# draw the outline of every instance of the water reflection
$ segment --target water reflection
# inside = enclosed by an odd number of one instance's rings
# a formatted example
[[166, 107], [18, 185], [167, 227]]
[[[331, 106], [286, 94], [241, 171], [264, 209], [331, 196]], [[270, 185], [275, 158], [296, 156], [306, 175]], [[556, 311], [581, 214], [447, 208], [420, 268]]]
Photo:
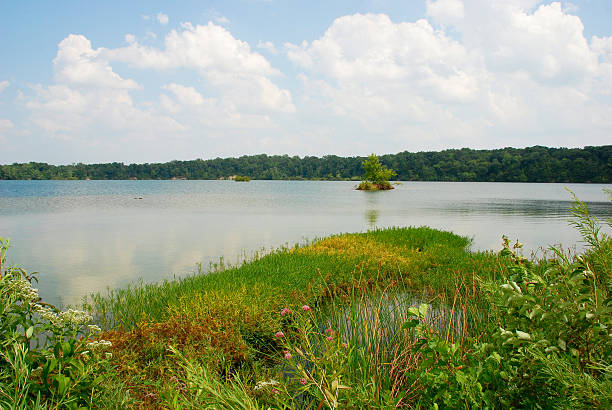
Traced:
[[380, 192], [372, 191], [366, 191], [362, 193], [365, 195], [366, 208], [365, 213], [365, 219], [367, 223], [369, 228], [375, 228], [379, 218], [380, 212], [379, 210]]
[[[78, 303], [82, 296], [105, 288], [122, 286], [141, 277], [146, 281], [157, 281], [192, 272], [197, 261], [206, 266], [222, 257], [230, 263], [236, 262], [241, 255], [342, 232], [358, 232], [377, 227], [426, 225], [474, 238], [473, 249], [499, 249], [502, 234], [525, 243], [525, 253], [552, 244], [572, 245], [581, 239], [575, 230], [567, 224], [572, 199], [561, 184], [445, 183], [406, 182], [392, 191], [378, 192], [354, 191], [354, 182], [262, 181], [240, 184], [229, 181], [0, 181], [0, 236], [11, 238], [9, 263], [22, 266], [29, 271], [39, 271], [41, 296], [53, 303]], [[569, 185], [580, 199], [588, 202], [592, 212], [604, 220], [612, 215], [607, 199], [602, 189], [611, 185], [585, 185]]]

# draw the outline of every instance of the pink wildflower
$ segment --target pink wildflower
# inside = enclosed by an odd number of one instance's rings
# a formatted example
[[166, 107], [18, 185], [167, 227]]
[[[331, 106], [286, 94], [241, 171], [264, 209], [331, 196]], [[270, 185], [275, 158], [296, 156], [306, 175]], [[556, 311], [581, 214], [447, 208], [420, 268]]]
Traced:
[[325, 330], [325, 334], [333, 335], [334, 333], [333, 329], [329, 328]]
[[287, 314], [291, 314], [292, 313], [291, 309], [290, 309], [286, 307], [282, 309], [280, 313], [282, 317], [283, 316]]
[[343, 343], [342, 342], [341, 347], [346, 349], [347, 348], [349, 347], [348, 343]]
[[331, 336], [329, 336], [325, 339], [327, 339], [327, 341], [332, 341], [333, 340], [333, 336], [329, 335]]
[[273, 394], [278, 394], [279, 392], [276, 388], [272, 388], [271, 391]]
[[300, 382], [302, 385], [306, 385], [306, 383], [307, 383], [305, 378], [301, 378], [300, 381]]
[[284, 333], [281, 331], [277, 331], [279, 332], [275, 333], [275, 337], [278, 338], [282, 338], [284, 337]]
[[287, 350], [283, 351], [285, 359], [290, 360], [292, 357], [291, 353]]
[[305, 311], [309, 311], [311, 310], [310, 306], [306, 305], [302, 306], [302, 309]]

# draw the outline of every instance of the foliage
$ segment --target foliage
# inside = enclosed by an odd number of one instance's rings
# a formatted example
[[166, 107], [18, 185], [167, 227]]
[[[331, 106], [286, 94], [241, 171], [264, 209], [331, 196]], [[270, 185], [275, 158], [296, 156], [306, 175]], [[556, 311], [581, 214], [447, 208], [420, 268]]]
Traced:
[[251, 180], [251, 178], [247, 176], [243, 176], [239, 175], [237, 176], [235, 176], [234, 181], [239, 182], [250, 182]]
[[[183, 408], [386, 408], [403, 406], [421, 408], [603, 408], [612, 407], [612, 297], [612, 241], [604, 225], [590, 214], [586, 205], [574, 198], [572, 225], [579, 230], [587, 247], [584, 252], [570, 255], [554, 247], [539, 260], [522, 257], [521, 244], [504, 238], [501, 252], [472, 253], [467, 250], [469, 239], [428, 228], [394, 228], [331, 236], [302, 246], [279, 249], [235, 266], [220, 266], [187, 278], [155, 284], [139, 284], [92, 297], [85, 306], [107, 330], [100, 336], [112, 341], [110, 364], [102, 353], [82, 354], [90, 334], [76, 312], [62, 313], [42, 304], [30, 286], [31, 279], [21, 270], [10, 267], [2, 278], [0, 385], [0, 406], [58, 407], [135, 405], [127, 400], [133, 396], [142, 407]], [[47, 343], [37, 335], [48, 334]], [[52, 312], [42, 316], [43, 307]]]
[[497, 329], [492, 329], [477, 342], [460, 346], [443, 339], [437, 332], [423, 323], [424, 313], [415, 311], [416, 319], [406, 323], [404, 327], [415, 327], [421, 340], [415, 347], [423, 358], [418, 373], [424, 386], [422, 404], [429, 406], [459, 407], [584, 408], [609, 408], [612, 404], [612, 334], [610, 330], [612, 326], [611, 272], [608, 265], [600, 264], [596, 271], [590, 260], [612, 260], [610, 237], [601, 231], [601, 227], [589, 214], [584, 204], [575, 199], [573, 224], [577, 227], [590, 247], [585, 253], [571, 258], [556, 248], [551, 248], [557, 258], [539, 261], [536, 265], [517, 253], [521, 246], [518, 242], [512, 247], [505, 236], [500, 256], [509, 269], [506, 281], [485, 281], [482, 288], [491, 300], [491, 313], [496, 317]]
[[[381, 156], [380, 161], [383, 165], [396, 171], [398, 180], [417, 181], [480, 181], [503, 182], [579, 182], [612, 183], [612, 145], [594, 147], [576, 148], [552, 148], [537, 146], [521, 149], [507, 148], [492, 150], [452, 149], [438, 152], [403, 152]], [[362, 173], [362, 162], [367, 159], [363, 157], [341, 157], [329, 155], [323, 157], [273, 156], [263, 154], [236, 158], [219, 158], [207, 160], [175, 161], [164, 163], [126, 164], [116, 162], [103, 164], [77, 164], [56, 166], [35, 162], [20, 164], [0, 165], [0, 179], [170, 179], [175, 178], [198, 179], [213, 179], [226, 178], [232, 175], [247, 175], [252, 178], [268, 180], [275, 179], [359, 180]]]
[[383, 166], [375, 154], [371, 154], [362, 164], [365, 171], [363, 178], [363, 182], [372, 184], [380, 189], [390, 189], [392, 188], [389, 181], [393, 176], [398, 175], [394, 171]]
[[389, 190], [394, 188], [389, 181], [393, 176], [397, 175], [394, 171], [383, 166], [375, 154], [371, 154], [362, 164], [365, 172], [362, 178], [363, 180], [356, 189], [359, 190]]
[[[72, 310], [60, 311], [40, 300], [37, 290], [31, 287], [31, 282], [37, 278], [16, 267], [9, 267], [0, 273], [0, 408], [27, 408], [36, 407], [71, 408], [90, 407], [104, 403], [111, 397], [114, 405], [120, 405], [128, 399], [104, 383], [109, 380], [108, 358], [104, 354], [106, 342], [90, 340], [99, 329], [91, 324], [91, 317], [84, 312]], [[8, 242], [0, 238], [0, 267], [4, 264]]]
[[[319, 240], [307, 246], [279, 250], [247, 262], [241, 265], [160, 284], [138, 284], [91, 298], [88, 307], [106, 328], [115, 329], [103, 334], [104, 338], [112, 341], [113, 363], [132, 393], [148, 406], [158, 406], [171, 398], [158, 392], [165, 391], [168, 378], [175, 376], [180, 382], [173, 383], [171, 390], [180, 390], [180, 383], [191, 384], [169, 347], [173, 347], [196, 368], [206, 368], [212, 384], [216, 376], [230, 388], [234, 374], [252, 391], [255, 382], [272, 378], [280, 380], [274, 369], [279, 345], [273, 334], [287, 322], [278, 313], [284, 305], [296, 310], [306, 303], [320, 311], [326, 305], [334, 313], [334, 303], [383, 287], [409, 289], [431, 288], [445, 292], [456, 287], [452, 272], [460, 272], [469, 279], [475, 264], [483, 263], [495, 270], [487, 255], [472, 255], [466, 251], [469, 240], [450, 233], [423, 227], [376, 230], [362, 234], [339, 235]], [[387, 361], [390, 356], [382, 355], [375, 361], [363, 351], [362, 361], [372, 364], [372, 375], [377, 374], [378, 391], [383, 394], [391, 384], [389, 367], [373, 365]], [[373, 301], [365, 303], [359, 300], [354, 329], [362, 326], [356, 322], [369, 320], [366, 312], [372, 311]], [[176, 399], [180, 404], [195, 392], [184, 391]], [[338, 317], [335, 327], [340, 333], [343, 319]], [[377, 333], [376, 328], [371, 328], [371, 338]]]

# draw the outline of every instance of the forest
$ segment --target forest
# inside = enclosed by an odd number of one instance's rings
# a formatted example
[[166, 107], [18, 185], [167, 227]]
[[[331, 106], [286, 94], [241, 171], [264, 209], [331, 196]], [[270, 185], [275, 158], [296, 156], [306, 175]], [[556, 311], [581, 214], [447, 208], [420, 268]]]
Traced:
[[[397, 173], [393, 180], [414, 181], [470, 181], [493, 182], [612, 183], [612, 145], [579, 148], [553, 148], [538, 146], [523, 148], [507, 148], [490, 150], [450, 149], [437, 152], [403, 152], [379, 156], [381, 163]], [[321, 157], [260, 154], [235, 158], [200, 159], [185, 161], [174, 161], [163, 163], [126, 164], [120, 163], [53, 165], [35, 162], [0, 165], [0, 180], [40, 180], [57, 179], [62, 180], [189, 179], [223, 179], [235, 175], [247, 176], [253, 179], [276, 180], [359, 180], [364, 172], [362, 163], [366, 157], [344, 157], [329, 155]]]

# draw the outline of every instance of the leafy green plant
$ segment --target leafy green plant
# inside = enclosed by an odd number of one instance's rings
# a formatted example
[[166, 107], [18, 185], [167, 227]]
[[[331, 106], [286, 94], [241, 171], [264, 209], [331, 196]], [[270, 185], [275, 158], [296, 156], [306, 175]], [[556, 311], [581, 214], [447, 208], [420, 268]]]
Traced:
[[397, 175], [394, 171], [383, 166], [375, 154], [371, 154], [362, 164], [365, 172], [363, 178], [363, 182], [359, 185], [358, 190], [365, 190], [380, 189], [384, 190], [393, 189], [393, 187], [389, 181], [393, 176]]
[[[73, 310], [61, 311], [41, 301], [37, 290], [30, 285], [37, 277], [27, 274], [22, 268], [10, 267], [1, 272], [0, 283], [0, 407], [15, 407], [19, 408], [42, 405], [70, 408], [90, 406], [104, 389], [102, 384], [108, 371], [108, 361], [103, 349], [107, 344], [104, 340], [95, 341], [91, 340], [100, 328], [91, 324], [91, 317], [84, 312]], [[1, 265], [4, 265], [8, 242], [0, 238]]]

